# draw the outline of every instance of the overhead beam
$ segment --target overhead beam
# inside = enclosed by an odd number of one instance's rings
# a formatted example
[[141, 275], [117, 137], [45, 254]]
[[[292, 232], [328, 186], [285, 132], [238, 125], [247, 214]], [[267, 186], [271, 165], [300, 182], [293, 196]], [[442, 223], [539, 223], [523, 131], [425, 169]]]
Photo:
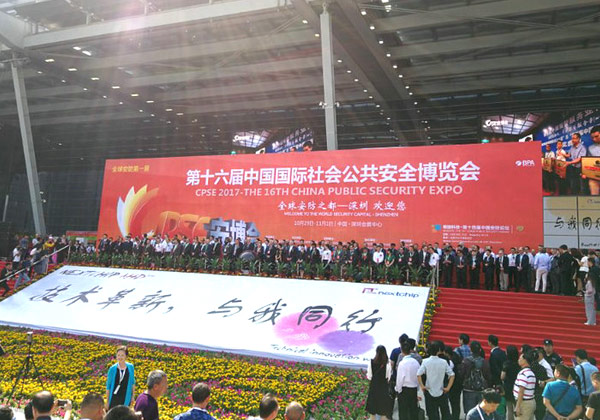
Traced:
[[410, 30], [459, 23], [474, 20], [504, 17], [552, 11], [574, 7], [597, 6], [598, 0], [579, 0], [575, 2], [571, 0], [504, 0], [443, 9], [434, 11], [426, 10], [415, 10], [407, 15], [377, 19], [373, 22], [376, 33], [385, 33]]
[[466, 74], [482, 73], [512, 69], [521, 69], [533, 67], [548, 67], [568, 64], [570, 63], [587, 62], [596, 61], [600, 60], [600, 47], [596, 48], [589, 48], [532, 54], [523, 54], [504, 57], [448, 62], [449, 61], [434, 64], [409, 67], [404, 70], [405, 75], [416, 80], [421, 80], [425, 78], [448, 78], [454, 75], [462, 76]]
[[111, 68], [122, 66], [137, 65], [141, 63], [145, 65], [158, 62], [167, 62], [171, 64], [197, 58], [231, 54], [237, 52], [263, 51], [291, 47], [310, 43], [316, 44], [317, 40], [314, 36], [314, 32], [310, 30], [299, 30], [301, 31], [285, 32], [274, 35], [266, 35], [241, 39], [235, 39], [204, 44], [174, 47], [138, 53], [96, 58], [82, 57], [82, 63], [77, 66], [81, 71]]
[[[254, 95], [276, 92], [287, 92], [295, 90], [321, 88], [322, 84], [310, 76], [305, 78], [235, 85], [231, 86], [224, 85], [201, 89], [193, 89], [162, 93], [153, 98], [157, 101], [167, 101], [194, 100], [214, 98], [231, 98], [235, 103], [241, 96]], [[58, 102], [52, 102], [30, 106], [29, 113], [34, 114], [96, 108], [119, 107], [119, 101], [108, 99], [81, 99]], [[343, 73], [338, 81], [338, 86], [353, 86], [352, 78]], [[17, 114], [13, 106], [0, 109], [0, 116], [8, 116]], [[77, 92], [81, 93], [81, 88], [77, 88]]]
[[427, 96], [475, 91], [481, 91], [490, 92], [496, 90], [525, 87], [533, 89], [545, 86], [556, 85], [569, 85], [589, 81], [598, 81], [598, 70], [593, 71], [571, 72], [552, 74], [542, 74], [527, 76], [492, 78], [470, 81], [450, 83], [432, 83], [428, 82], [424, 84], [414, 86], [416, 95]]
[[597, 24], [583, 24], [578, 26], [575, 32], [572, 27], [558, 27], [552, 30], [541, 29], [518, 31], [502, 34], [476, 36], [467, 38], [410, 44], [394, 47], [390, 49], [393, 59], [407, 59], [427, 56], [444, 55], [452, 56], [459, 53], [482, 49], [492, 49], [500, 47], [510, 47], [516, 43], [519, 46], [539, 44], [570, 40], [593, 38], [599, 29]]
[[113, 112], [101, 114], [92, 114], [73, 116], [38, 118], [32, 120], [32, 126], [62, 125], [63, 124], [77, 124], [97, 121], [98, 119], [102, 119], [108, 121], [122, 120], [144, 118], [150, 118], [149, 113], [138, 113], [130, 111], [128, 112]]
[[287, 6], [285, 0], [235, 0], [237, 1], [213, 2], [196, 6], [131, 17], [120, 19], [75, 26], [63, 29], [49, 31], [33, 35], [27, 36], [24, 41], [24, 48], [39, 48], [62, 43], [74, 43], [93, 38], [116, 36], [124, 37], [134, 32], [150, 30], [177, 25], [184, 25], [197, 22], [255, 13], [261, 13]]
[[232, 64], [226, 67], [209, 67], [205, 69], [199, 70], [175, 73], [167, 73], [150, 76], [139, 77], [123, 82], [122, 87], [132, 88], [137, 87], [180, 83], [231, 77], [246, 77], [251, 74], [265, 74], [289, 71], [295, 71], [318, 68], [320, 67], [320, 56], [312, 56], [303, 58], [259, 63], [250, 65]]

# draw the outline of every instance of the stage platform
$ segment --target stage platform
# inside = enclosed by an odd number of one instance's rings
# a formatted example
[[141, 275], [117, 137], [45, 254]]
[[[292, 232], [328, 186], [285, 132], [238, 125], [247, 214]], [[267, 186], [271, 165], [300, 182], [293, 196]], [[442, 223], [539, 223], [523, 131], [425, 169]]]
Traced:
[[418, 338], [430, 288], [404, 286], [210, 274], [95, 267], [64, 266], [0, 303], [0, 324], [12, 326], [114, 338], [289, 360], [310, 362], [363, 369], [374, 355], [376, 346], [383, 343], [389, 351], [397, 346], [399, 334], [405, 333], [414, 338]]

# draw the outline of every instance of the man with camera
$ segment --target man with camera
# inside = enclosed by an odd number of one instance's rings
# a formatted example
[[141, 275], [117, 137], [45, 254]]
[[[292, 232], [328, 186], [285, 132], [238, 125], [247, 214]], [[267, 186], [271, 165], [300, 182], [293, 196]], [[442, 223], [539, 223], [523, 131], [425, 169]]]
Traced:
[[52, 415], [58, 407], [64, 408], [65, 412], [63, 420], [70, 420], [72, 411], [72, 404], [70, 400], [56, 400], [50, 391], [40, 391], [33, 396], [32, 401], [33, 416], [35, 420], [52, 420]]

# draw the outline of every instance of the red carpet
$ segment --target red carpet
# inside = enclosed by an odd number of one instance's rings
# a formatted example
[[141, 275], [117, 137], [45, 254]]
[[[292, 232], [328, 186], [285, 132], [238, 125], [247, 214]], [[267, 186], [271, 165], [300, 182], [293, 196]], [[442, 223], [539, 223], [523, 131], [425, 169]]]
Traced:
[[430, 340], [441, 340], [448, 345], [457, 346], [459, 333], [467, 333], [474, 340], [479, 340], [489, 354], [487, 335], [493, 334], [499, 337], [501, 347], [511, 344], [519, 348], [523, 344], [541, 346], [545, 337], [554, 340], [555, 351], [562, 356], [564, 361], [569, 364], [575, 349], [585, 348], [590, 355], [600, 361], [600, 326], [586, 326], [582, 324], [586, 321], [582, 298], [562, 296], [507, 292], [442, 288], [438, 298], [439, 306], [433, 320]]

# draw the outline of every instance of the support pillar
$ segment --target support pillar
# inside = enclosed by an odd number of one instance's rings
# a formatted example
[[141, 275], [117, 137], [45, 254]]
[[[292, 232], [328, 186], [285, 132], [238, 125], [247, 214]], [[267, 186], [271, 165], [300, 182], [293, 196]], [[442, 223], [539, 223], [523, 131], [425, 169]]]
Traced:
[[338, 150], [336, 110], [337, 107], [335, 95], [335, 76], [334, 67], [333, 44], [332, 23], [331, 16], [328, 10], [328, 5], [325, 1], [323, 5], [323, 11], [320, 17], [322, 59], [324, 90], [324, 103], [327, 150]]
[[15, 57], [11, 63], [13, 80], [20, 126], [29, 190], [35, 229], [36, 233], [45, 236], [46, 232], [39, 182], [30, 118], [23, 74], [22, 63]]

